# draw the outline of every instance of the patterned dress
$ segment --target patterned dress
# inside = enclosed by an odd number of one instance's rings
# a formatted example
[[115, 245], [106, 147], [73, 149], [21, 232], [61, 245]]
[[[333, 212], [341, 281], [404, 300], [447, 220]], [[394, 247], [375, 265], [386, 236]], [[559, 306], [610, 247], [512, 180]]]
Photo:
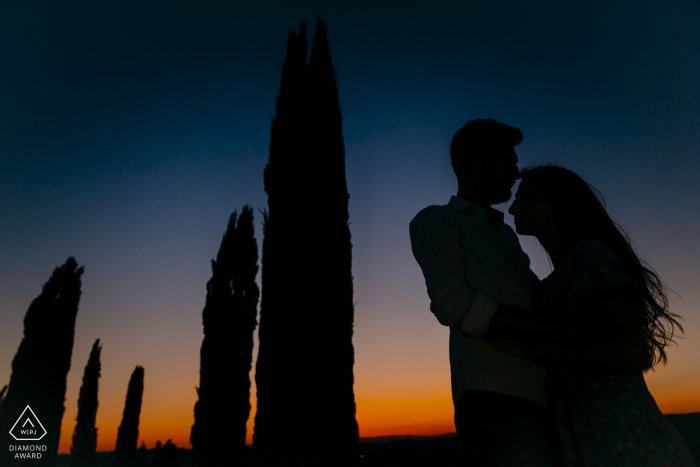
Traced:
[[[557, 422], [564, 459], [567, 467], [620, 467], [625, 466], [694, 467], [695, 463], [682, 437], [661, 412], [648, 390], [641, 372], [598, 372], [548, 368], [548, 397]], [[625, 293], [640, 301], [640, 293], [636, 285], [624, 271], [619, 260], [609, 248], [597, 241], [587, 240], [578, 244], [543, 282], [533, 304], [536, 308], [552, 314], [581, 314], [594, 307], [605, 295]]]

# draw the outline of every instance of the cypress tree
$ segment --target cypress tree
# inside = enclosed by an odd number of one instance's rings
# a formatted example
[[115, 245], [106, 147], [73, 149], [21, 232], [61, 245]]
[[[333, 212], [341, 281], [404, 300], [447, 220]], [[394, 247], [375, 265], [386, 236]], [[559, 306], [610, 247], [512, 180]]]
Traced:
[[[264, 225], [260, 344], [256, 366], [257, 408], [253, 441], [257, 459], [264, 465], [340, 466], [350, 465], [356, 457], [358, 437], [353, 388], [354, 351], [352, 344], [353, 313], [350, 233], [348, 223], [348, 194], [345, 176], [345, 158], [341, 116], [336, 77], [332, 64], [325, 23], [319, 17], [310, 59], [306, 64], [307, 46], [303, 23], [298, 34], [292, 32], [289, 36], [275, 116], [272, 120], [269, 159], [263, 176], [269, 205]], [[315, 216], [304, 216], [304, 229], [298, 228], [301, 209], [314, 208]]]
[[264, 185], [268, 198], [268, 209], [264, 218], [262, 264], [262, 290], [260, 310], [259, 345], [255, 376], [256, 381], [257, 401], [253, 439], [255, 454], [260, 465], [274, 465], [275, 461], [283, 462], [295, 445], [295, 440], [286, 437], [286, 433], [296, 429], [294, 415], [290, 407], [297, 404], [295, 388], [299, 379], [295, 345], [304, 336], [298, 336], [299, 326], [291, 326], [298, 295], [299, 274], [287, 274], [285, 266], [299, 263], [295, 252], [303, 246], [294, 243], [299, 241], [298, 229], [289, 228], [296, 224], [293, 207], [302, 205], [298, 190], [301, 185], [299, 165], [301, 161], [304, 143], [305, 119], [297, 114], [304, 111], [305, 81], [307, 55], [306, 26], [302, 23], [298, 34], [292, 30], [288, 37], [286, 58], [282, 69], [280, 89], [272, 122], [268, 161], [264, 173]]
[[325, 459], [321, 465], [349, 465], [356, 457], [359, 437], [353, 388], [354, 347], [352, 343], [354, 312], [352, 266], [352, 246], [349, 225], [349, 195], [346, 181], [344, 140], [342, 130], [342, 120], [336, 75], [331, 60], [331, 52], [325, 22], [319, 18], [311, 51], [308, 68], [311, 93], [309, 97], [311, 135], [309, 139], [310, 157], [314, 175], [312, 197], [319, 214], [311, 219], [315, 235], [310, 248], [315, 254], [314, 262], [308, 273], [315, 281], [309, 304], [314, 347], [308, 354], [311, 385], [306, 389], [311, 396], [309, 402], [315, 409], [315, 420], [310, 421], [308, 428], [316, 440], [317, 450], [313, 457]]
[[142, 366], [137, 366], [130, 377], [122, 420], [118, 430], [113, 463], [113, 467], [131, 467], [136, 463], [139, 419], [140, 415], [144, 385], [144, 370]]
[[254, 220], [252, 208], [244, 206], [236, 228], [236, 240], [233, 257], [235, 261], [232, 271], [232, 280], [234, 295], [234, 325], [231, 330], [235, 347], [231, 371], [231, 381], [232, 391], [229, 397], [233, 399], [232, 436], [237, 452], [229, 458], [235, 459], [235, 465], [245, 465], [247, 421], [250, 415], [251, 406], [250, 401], [250, 374], [252, 366], [253, 336], [257, 323], [257, 311], [260, 293], [256, 280], [258, 269], [258, 250], [254, 232]]
[[96, 450], [97, 439], [96, 416], [98, 405], [98, 384], [101, 368], [100, 358], [101, 348], [99, 338], [93, 345], [84, 373], [78, 401], [78, 413], [76, 419], [76, 424], [72, 438], [71, 455], [71, 467], [96, 467], [97, 463]]
[[[245, 461], [246, 424], [250, 411], [250, 372], [252, 363], [253, 333], [257, 323], [256, 319], [259, 290], [255, 280], [257, 273], [257, 245], [254, 234], [252, 209], [245, 205], [239, 218], [235, 211], [231, 216], [218, 253], [216, 261], [212, 260], [212, 277], [207, 284], [207, 296], [203, 313], [204, 335], [200, 356], [200, 385], [197, 390], [198, 398], [194, 409], [195, 421], [191, 431], [192, 465], [206, 467], [231, 466], [243, 466]], [[230, 446], [225, 451], [221, 446]]]
[[16, 441], [8, 433], [25, 409], [29, 405], [47, 433], [37, 442], [47, 447], [41, 458], [31, 462], [37, 465], [52, 467], [56, 463], [62, 418], [65, 410], [66, 377], [70, 368], [76, 319], [81, 292], [81, 277], [83, 270], [72, 256], [62, 266], [56, 268], [43, 287], [40, 295], [32, 301], [24, 318], [24, 336], [12, 362], [12, 372], [8, 388], [0, 410], [0, 466], [20, 465], [27, 460], [15, 459], [7, 445]]

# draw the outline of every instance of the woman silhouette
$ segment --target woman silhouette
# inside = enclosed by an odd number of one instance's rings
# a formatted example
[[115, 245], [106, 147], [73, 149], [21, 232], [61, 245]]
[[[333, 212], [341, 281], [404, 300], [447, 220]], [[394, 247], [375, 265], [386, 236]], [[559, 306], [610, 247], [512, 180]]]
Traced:
[[523, 170], [521, 183], [509, 212], [513, 215], [517, 233], [536, 237], [548, 253], [554, 267], [553, 272], [542, 281], [533, 301], [533, 311], [566, 317], [572, 322], [599, 323], [600, 333], [583, 340], [518, 340], [481, 337], [483, 341], [506, 353], [538, 362], [546, 365], [548, 400], [558, 427], [562, 455], [567, 466], [620, 466], [624, 465], [691, 466], [695, 464], [683, 439], [661, 412], [647, 388], [642, 373], [657, 364], [666, 362], [665, 347], [673, 341], [674, 327], [682, 328], [669, 308], [664, 287], [656, 274], [639, 259], [624, 232], [608, 215], [594, 188], [572, 171], [558, 166], [546, 165]]

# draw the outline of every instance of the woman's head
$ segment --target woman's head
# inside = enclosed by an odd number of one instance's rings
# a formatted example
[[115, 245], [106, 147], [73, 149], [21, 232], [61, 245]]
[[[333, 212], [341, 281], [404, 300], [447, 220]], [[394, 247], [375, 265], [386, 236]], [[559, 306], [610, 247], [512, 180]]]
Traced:
[[672, 341], [674, 327], [682, 328], [676, 320], [677, 316], [669, 311], [665, 288], [654, 271], [639, 259], [626, 232], [608, 215], [601, 195], [596, 189], [571, 170], [555, 165], [542, 165], [521, 170], [522, 180], [517, 192], [515, 201], [509, 210], [514, 217], [518, 234], [539, 236], [548, 230], [554, 229], [569, 248], [586, 239], [599, 241], [611, 249], [620, 260], [625, 271], [637, 285], [642, 293], [645, 305], [642, 315], [651, 352], [649, 367], [658, 362], [666, 363], [665, 346]]
[[610, 218], [597, 194], [597, 190], [575, 173], [563, 167], [552, 165], [543, 165], [521, 170], [522, 180], [516, 196], [516, 200], [509, 210], [515, 219], [518, 232], [523, 235], [537, 235], [544, 229], [555, 228], [564, 241], [572, 247], [584, 239], [594, 239], [607, 244], [604, 240], [619, 233], [614, 222]]

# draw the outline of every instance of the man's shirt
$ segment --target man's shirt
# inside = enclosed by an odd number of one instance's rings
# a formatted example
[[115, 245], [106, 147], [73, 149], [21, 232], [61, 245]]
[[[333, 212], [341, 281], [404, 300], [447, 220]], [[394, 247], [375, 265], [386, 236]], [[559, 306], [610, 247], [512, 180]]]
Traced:
[[530, 260], [521, 248], [516, 233], [503, 222], [503, 213], [490, 208], [489, 217], [482, 208], [454, 195], [446, 206], [429, 206], [418, 213], [410, 223], [410, 235], [413, 254], [422, 269], [431, 303], [430, 308], [440, 323], [450, 327], [450, 357], [453, 401], [455, 405], [463, 393], [469, 389], [484, 389], [525, 398], [546, 407], [544, 368], [539, 364], [503, 353], [478, 339], [478, 335], [484, 334], [499, 302], [522, 309], [529, 309], [533, 287], [537, 278], [529, 268]]

